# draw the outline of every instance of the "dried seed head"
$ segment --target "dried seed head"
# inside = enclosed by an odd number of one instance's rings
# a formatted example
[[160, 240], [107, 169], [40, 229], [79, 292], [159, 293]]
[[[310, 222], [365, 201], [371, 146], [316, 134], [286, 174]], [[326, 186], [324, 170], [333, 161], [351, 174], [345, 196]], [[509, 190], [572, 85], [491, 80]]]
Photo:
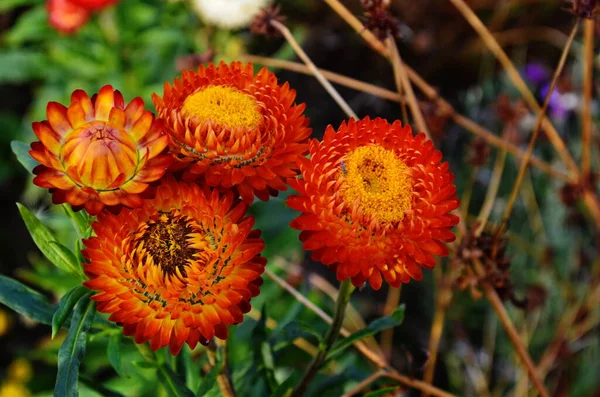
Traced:
[[471, 153], [468, 162], [475, 166], [483, 166], [487, 161], [489, 157], [490, 151], [489, 145], [487, 143], [483, 138], [478, 137], [472, 142], [471, 147]]
[[361, 3], [365, 11], [363, 20], [366, 29], [367, 29], [374, 33], [377, 38], [383, 41], [388, 37], [392, 37], [398, 39], [402, 38], [402, 23], [389, 12], [390, 0], [361, 0]]
[[273, 21], [284, 23], [286, 19], [285, 15], [281, 15], [281, 9], [280, 5], [270, 5], [270, 6], [261, 10], [254, 18], [250, 26], [250, 29], [253, 34], [266, 36], [268, 38], [280, 37], [281, 33], [270, 23]]
[[572, 0], [566, 2], [566, 6], [568, 11], [573, 14], [581, 18], [593, 19], [600, 14], [600, 9], [597, 0]]
[[[509, 300], [518, 307], [525, 308], [526, 302], [516, 298], [510, 276], [510, 258], [506, 256], [507, 240], [503, 235], [498, 236], [492, 231], [483, 231], [479, 236], [475, 235], [478, 228], [477, 224], [470, 229], [461, 242], [456, 252], [456, 257], [451, 261], [451, 265], [460, 267], [460, 275], [454, 284], [461, 290], [469, 287], [474, 298], [478, 299], [481, 295], [479, 285], [486, 282], [494, 288], [502, 300]], [[483, 265], [484, 275], [480, 276], [475, 273], [471, 265], [474, 260], [478, 260]]]

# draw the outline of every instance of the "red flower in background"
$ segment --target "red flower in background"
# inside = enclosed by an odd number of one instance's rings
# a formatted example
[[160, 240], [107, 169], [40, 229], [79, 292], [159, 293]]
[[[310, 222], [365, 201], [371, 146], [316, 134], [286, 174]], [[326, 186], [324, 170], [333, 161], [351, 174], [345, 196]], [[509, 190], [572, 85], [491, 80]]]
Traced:
[[73, 33], [86, 23], [90, 16], [91, 12], [100, 10], [117, 2], [119, 0], [49, 0], [47, 4], [50, 25], [59, 31], [65, 33]]

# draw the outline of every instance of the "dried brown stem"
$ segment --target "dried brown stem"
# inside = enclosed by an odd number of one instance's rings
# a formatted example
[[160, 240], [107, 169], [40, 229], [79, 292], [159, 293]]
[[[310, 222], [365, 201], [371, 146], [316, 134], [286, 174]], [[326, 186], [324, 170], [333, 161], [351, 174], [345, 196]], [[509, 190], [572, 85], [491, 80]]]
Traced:
[[294, 51], [312, 72], [317, 79], [329, 94], [345, 113], [349, 117], [358, 119], [358, 117], [329, 81], [322, 75], [303, 49], [297, 42], [287, 27], [281, 23], [275, 20], [271, 20], [271, 25], [277, 29], [282, 34]]
[[390, 36], [386, 40], [391, 63], [393, 67], [396, 85], [399, 92], [404, 92], [414, 120], [419, 131], [424, 132], [428, 139], [431, 139], [431, 137], [420, 107], [413, 90], [411, 82], [395, 42]]
[[[441, 266], [434, 267], [434, 274], [437, 296], [435, 304], [435, 310], [431, 328], [428, 348], [429, 356], [426, 366], [423, 381], [432, 385], [435, 372], [441, 337], [443, 332], [446, 312], [452, 298], [452, 293], [449, 282], [445, 278]], [[421, 396], [427, 397], [430, 395], [424, 392]]]
[[[390, 286], [388, 292], [383, 314], [386, 316], [391, 315], [398, 306], [400, 301], [401, 293], [401, 285], [397, 288]], [[381, 343], [384, 354], [387, 360], [391, 360], [393, 348], [393, 344], [394, 328], [389, 328], [382, 331], [381, 338]]]
[[[487, 297], [499, 318], [512, 343], [524, 364], [526, 368], [530, 378], [535, 385], [539, 393], [543, 397], [550, 397], [543, 383], [539, 378], [534, 364], [510, 318], [500, 298], [493, 287], [487, 283], [481, 283]], [[485, 271], [480, 261], [476, 258], [473, 263], [476, 273], [481, 277], [485, 277]]]
[[593, 87], [594, 51], [595, 20], [589, 19], [584, 20], [584, 39], [583, 86], [582, 127], [582, 149], [581, 166], [583, 179], [586, 180], [590, 173], [591, 153], [592, 118], [591, 111], [591, 99]]
[[352, 397], [355, 395], [360, 393], [372, 383], [378, 379], [385, 376], [385, 370], [380, 370], [375, 372], [356, 385], [356, 386], [342, 396], [343, 397]]
[[[569, 36], [569, 39], [563, 50], [562, 54], [556, 69], [542, 108], [539, 112], [537, 122], [532, 134], [528, 147], [525, 158], [521, 165], [504, 213], [502, 222], [496, 233], [500, 234], [504, 231], [509, 218], [515, 203], [524, 177], [528, 166], [528, 160], [531, 156], [537, 139], [539, 135], [552, 94], [566, 62], [570, 46], [574, 39], [579, 27], [580, 21], [578, 20], [573, 27]], [[453, 1], [461, 1], [459, 0], [450, 0]]]

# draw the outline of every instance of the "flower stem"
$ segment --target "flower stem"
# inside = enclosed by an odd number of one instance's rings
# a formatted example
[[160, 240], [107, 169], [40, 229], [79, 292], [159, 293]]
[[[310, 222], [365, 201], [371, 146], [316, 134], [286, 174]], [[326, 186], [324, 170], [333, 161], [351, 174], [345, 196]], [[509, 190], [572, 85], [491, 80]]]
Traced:
[[314, 358], [312, 362], [307, 369], [302, 379], [291, 394], [291, 397], [299, 397], [303, 395], [325, 361], [328, 354], [338, 336], [340, 330], [342, 326], [345, 314], [346, 308], [350, 300], [350, 297], [355, 288], [352, 284], [350, 278], [341, 283], [340, 289], [336, 303], [336, 307], [333, 321], [324, 339], [320, 345], [318, 354]]

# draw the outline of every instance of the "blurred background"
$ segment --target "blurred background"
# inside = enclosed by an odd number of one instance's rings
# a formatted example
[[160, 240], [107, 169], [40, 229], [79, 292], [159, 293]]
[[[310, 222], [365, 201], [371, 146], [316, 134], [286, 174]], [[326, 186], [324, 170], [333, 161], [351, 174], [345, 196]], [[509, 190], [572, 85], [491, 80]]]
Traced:
[[[75, 235], [61, 208], [51, 208], [48, 194], [31, 183], [32, 177], [19, 163], [13, 151], [27, 162], [26, 146], [11, 141], [33, 142], [32, 121], [44, 120], [48, 101], [68, 103], [71, 92], [80, 88], [91, 94], [107, 83], [122, 91], [127, 101], [140, 95], [152, 111], [151, 93], [161, 93], [164, 82], [173, 80], [182, 69], [195, 67], [202, 62], [243, 60], [245, 54], [298, 61], [286, 40], [252, 35], [247, 22], [215, 18], [206, 1], [124, 0], [90, 8], [83, 17], [75, 12], [60, 14], [65, 1], [0, 0], [0, 194], [4, 211], [0, 228], [0, 273], [18, 278], [55, 302], [78, 281], [45, 261], [27, 233], [14, 202], [21, 202], [31, 209], [71, 248]], [[533, 169], [528, 176], [511, 220], [508, 250], [511, 293], [506, 304], [536, 363], [553, 346], [554, 355], [547, 372], [547, 383], [556, 396], [600, 396], [599, 302], [600, 263], [598, 230], [563, 184]], [[400, 23], [399, 49], [404, 59], [459, 112], [515, 145], [525, 148], [535, 119], [502, 69], [464, 18], [447, 0], [392, 0], [390, 9]], [[452, 284], [444, 288], [455, 293], [448, 305], [433, 384], [458, 395], [529, 395], [527, 378], [489, 303]], [[469, 4], [499, 41], [541, 103], [574, 19], [562, 0], [469, 0]], [[369, 48], [351, 28], [321, 0], [285, 0], [279, 2], [288, 27], [317, 66], [395, 91], [393, 72], [388, 62]], [[64, 334], [51, 341], [49, 327], [34, 323], [0, 305], [0, 397], [52, 394], [57, 352]], [[258, 202], [251, 206], [266, 241], [270, 268], [331, 314], [333, 303], [326, 291], [337, 283], [326, 268], [307, 259], [289, 222], [295, 214], [284, 205], [285, 194], [267, 203]], [[417, 93], [434, 140], [455, 174], [460, 197], [470, 196], [470, 216], [476, 217], [483, 202], [498, 153], [455, 124], [447, 112]], [[441, 272], [453, 267], [445, 261], [436, 276], [428, 270], [423, 281], [404, 285], [400, 301], [406, 304], [406, 321], [396, 329], [386, 351], [397, 370], [422, 379], [427, 359], [431, 325], [440, 291]], [[549, 116], [577, 159], [581, 147], [582, 37], [578, 35], [549, 107]], [[277, 69], [278, 78], [297, 90], [297, 102], [306, 102], [314, 137], [320, 137], [328, 124], [337, 127], [346, 116], [313, 77]], [[155, 395], [152, 377], [118, 376], [108, 363], [104, 341], [90, 342], [84, 364], [84, 377], [103, 380], [127, 396]], [[326, 325], [268, 279], [254, 305], [259, 311], [265, 301], [268, 315], [281, 323], [296, 316], [324, 331]], [[339, 396], [373, 371], [356, 352], [341, 358], [342, 374], [322, 381], [313, 394]], [[339, 92], [359, 116], [402, 119], [399, 103], [340, 86]], [[366, 322], [382, 315], [388, 295], [385, 285], [379, 292], [366, 288], [354, 296], [353, 304]], [[498, 222], [516, 175], [518, 163], [508, 156], [490, 220]], [[542, 134], [534, 154], [561, 169], [553, 148]], [[562, 316], [576, 307], [575, 332], [557, 338], [556, 332]], [[242, 366], [249, 347], [233, 345], [232, 366]], [[249, 319], [234, 332], [240, 340], [251, 333], [256, 321]], [[218, 3], [231, 15], [238, 1], [210, 0], [219, 14]], [[364, 15], [359, 0], [342, 2], [358, 16]], [[80, 395], [105, 395], [85, 381]], [[594, 81], [592, 111], [596, 127], [598, 81]], [[275, 358], [293, 367], [294, 357], [286, 354]], [[249, 379], [254, 395], [268, 395]], [[600, 142], [594, 130], [593, 150], [598, 153]], [[49, 11], [56, 18], [49, 24]]]

